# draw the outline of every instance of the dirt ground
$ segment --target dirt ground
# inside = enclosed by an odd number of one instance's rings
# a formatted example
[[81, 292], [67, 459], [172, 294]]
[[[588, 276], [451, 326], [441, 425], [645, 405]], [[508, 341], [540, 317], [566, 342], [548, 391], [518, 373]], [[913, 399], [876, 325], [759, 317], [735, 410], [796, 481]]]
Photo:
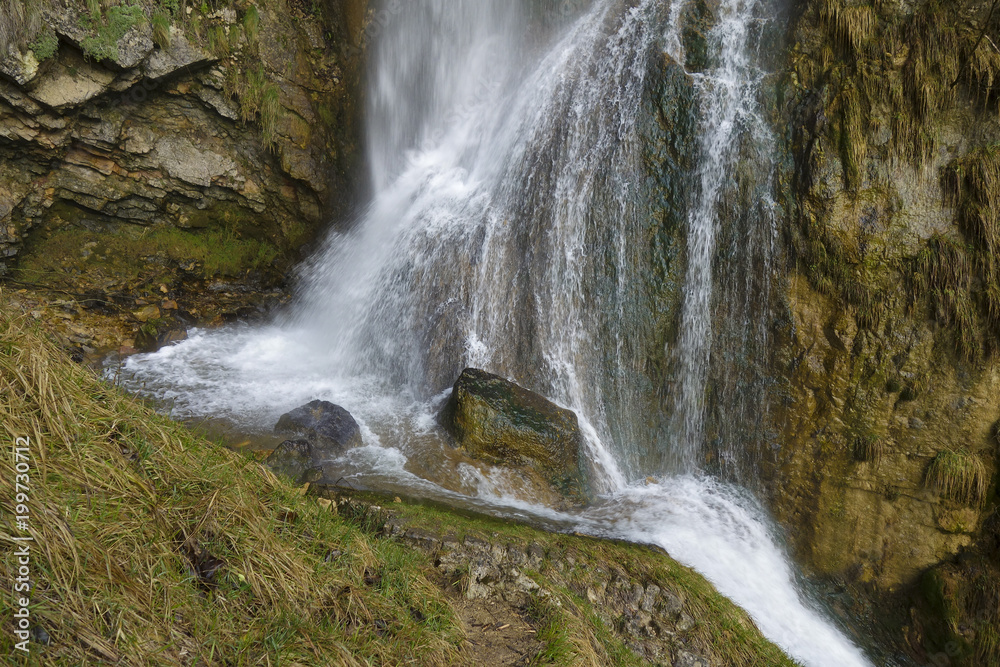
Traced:
[[527, 666], [544, 645], [537, 637], [537, 630], [522, 611], [507, 603], [495, 600], [468, 600], [460, 596], [454, 596], [452, 603], [461, 620], [468, 639], [470, 652], [474, 665], [499, 666]]

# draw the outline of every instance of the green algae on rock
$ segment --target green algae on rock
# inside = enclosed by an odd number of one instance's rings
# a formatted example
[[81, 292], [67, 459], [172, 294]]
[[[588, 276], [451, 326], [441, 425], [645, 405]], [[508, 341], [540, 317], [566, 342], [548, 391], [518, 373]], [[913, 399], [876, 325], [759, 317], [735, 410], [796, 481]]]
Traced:
[[585, 498], [585, 486], [580, 461], [580, 450], [584, 443], [576, 414], [549, 401], [541, 395], [523, 388], [499, 376], [478, 369], [468, 368], [462, 372], [442, 413], [442, 421], [461, 447], [474, 457], [496, 464], [515, 467], [526, 466], [536, 469], [556, 488], [566, 495], [578, 499]]

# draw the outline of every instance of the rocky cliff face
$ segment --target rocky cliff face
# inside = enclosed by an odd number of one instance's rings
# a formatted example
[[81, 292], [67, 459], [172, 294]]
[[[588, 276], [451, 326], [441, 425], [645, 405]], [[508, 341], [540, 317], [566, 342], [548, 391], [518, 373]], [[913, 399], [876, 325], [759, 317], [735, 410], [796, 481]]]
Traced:
[[0, 272], [20, 284], [99, 296], [103, 303], [131, 309], [134, 299], [156, 303], [167, 294], [185, 308], [185, 296], [220, 283], [231, 293], [242, 285], [276, 284], [328, 221], [345, 212], [356, 187], [353, 175], [358, 151], [357, 84], [365, 1], [304, 2], [292, 0], [189, 2], [142, 0], [81, 2], [57, 1], [26, 3], [22, 12], [31, 12], [3, 46], [0, 61]]
[[[996, 360], [998, 324], [995, 221], [998, 185], [995, 154], [1000, 133], [993, 80], [1000, 71], [1000, 53], [995, 44], [1000, 18], [989, 1], [845, 3], [823, 0], [799, 3], [790, 41], [788, 69], [779, 88], [779, 116], [789, 157], [785, 177], [790, 265], [778, 308], [780, 337], [773, 369], [782, 384], [770, 412], [779, 430], [779, 447], [764, 467], [772, 506], [789, 531], [796, 554], [811, 572], [864, 586], [879, 597], [929, 581], [927, 571], [961, 553], [977, 553], [988, 534], [982, 527], [993, 511], [998, 449], [996, 423], [1000, 413], [1000, 377]], [[922, 632], [944, 619], [940, 603], [931, 613], [924, 593], [917, 593], [909, 624], [911, 647], [916, 655], [952, 646], [947, 659], [974, 661], [991, 652], [986, 637], [996, 634], [996, 612], [967, 624], [962, 646], [950, 643], [967, 613], [956, 609], [947, 618], [948, 631]]]

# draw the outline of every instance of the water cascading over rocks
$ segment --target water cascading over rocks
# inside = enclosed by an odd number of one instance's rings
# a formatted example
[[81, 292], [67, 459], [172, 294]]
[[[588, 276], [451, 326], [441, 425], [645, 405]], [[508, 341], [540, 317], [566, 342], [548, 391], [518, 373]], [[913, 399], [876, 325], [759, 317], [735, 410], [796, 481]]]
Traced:
[[[510, 505], [551, 517], [555, 513], [512, 493], [503, 474], [458, 461], [448, 474], [434, 476], [434, 466], [451, 460], [435, 418], [449, 388], [464, 367], [482, 368], [536, 391], [576, 413], [584, 436], [583, 454], [592, 493], [604, 497], [584, 513], [557, 513], [561, 520], [593, 532], [659, 544], [707, 576], [753, 615], [763, 631], [807, 665], [864, 665], [864, 657], [797, 593], [791, 566], [772, 537], [767, 519], [749, 495], [701, 476], [670, 476], [699, 469], [707, 434], [725, 441], [712, 450], [734, 453], [762, 424], [752, 396], [733, 403], [766, 343], [760, 333], [775, 237], [769, 202], [768, 137], [756, 107], [761, 74], [751, 55], [769, 11], [768, 2], [720, 1], [696, 58], [678, 48], [697, 3], [596, 1], [547, 14], [541, 4], [505, 0], [445, 2], [428, 1], [386, 4], [389, 15], [371, 53], [368, 97], [369, 159], [374, 197], [348, 232], [334, 235], [306, 268], [298, 305], [288, 317], [267, 327], [195, 333], [184, 344], [128, 361], [129, 380], [172, 400], [177, 413], [254, 417], [270, 425], [279, 412], [320, 397], [346, 407], [360, 422], [366, 445], [349, 451], [341, 459], [344, 477], [454, 500], [461, 494], [502, 513]], [[664, 477], [662, 483], [641, 484], [650, 475]]]
[[[745, 370], [759, 364], [767, 347], [767, 306], [777, 234], [771, 191], [773, 139], [759, 106], [760, 85], [765, 73], [754, 63], [752, 47], [759, 45], [762, 32], [753, 30], [767, 3], [727, 0], [718, 8], [718, 21], [707, 37], [707, 49], [718, 56], [713, 68], [693, 74], [702, 108], [696, 194], [687, 219], [687, 267], [680, 335], [676, 351], [680, 389], [676, 396], [672, 447], [675, 464], [680, 470], [694, 470], [704, 458], [707, 433], [714, 434], [709, 456], [722, 456], [731, 469], [739, 464], [742, 447], [749, 439], [761, 436], [762, 419], [758, 377]], [[676, 59], [698, 66], [679, 40], [667, 41]], [[676, 9], [679, 18], [697, 11], [693, 1]]]

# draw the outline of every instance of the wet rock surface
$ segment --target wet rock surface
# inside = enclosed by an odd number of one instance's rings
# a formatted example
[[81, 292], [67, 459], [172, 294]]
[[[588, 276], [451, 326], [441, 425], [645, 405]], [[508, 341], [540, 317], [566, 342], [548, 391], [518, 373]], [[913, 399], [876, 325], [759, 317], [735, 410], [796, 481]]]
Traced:
[[340, 406], [321, 400], [315, 400], [281, 416], [275, 427], [276, 433], [288, 433], [300, 435], [313, 444], [314, 450], [317, 454], [332, 458], [349, 448], [362, 446], [360, 427], [349, 412]]
[[456, 382], [451, 396], [441, 414], [441, 421], [456, 440], [457, 444], [472, 456], [492, 463], [510, 467], [527, 466], [540, 471], [551, 484], [565, 495], [583, 500], [585, 492], [579, 457], [583, 439], [575, 413], [556, 405], [542, 396], [500, 377], [478, 369], [469, 368], [464, 370]]
[[287, 476], [297, 483], [314, 482], [324, 477], [324, 463], [338, 457], [348, 449], [363, 445], [359, 425], [346, 409], [326, 401], [315, 400], [281, 416], [275, 427], [275, 432], [279, 434], [292, 434], [300, 437], [282, 442], [269, 454], [264, 463], [275, 472]]

